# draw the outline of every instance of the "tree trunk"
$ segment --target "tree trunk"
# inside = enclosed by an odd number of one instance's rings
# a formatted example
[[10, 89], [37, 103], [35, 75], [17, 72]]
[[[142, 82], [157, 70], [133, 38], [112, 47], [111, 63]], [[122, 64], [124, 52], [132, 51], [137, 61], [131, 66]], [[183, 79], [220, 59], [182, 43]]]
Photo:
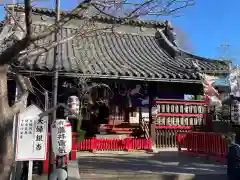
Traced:
[[12, 142], [13, 121], [14, 114], [18, 111], [13, 111], [16, 110], [16, 106], [15, 104], [14, 108], [10, 107], [8, 103], [8, 96], [7, 77], [8, 67], [9, 66], [5, 65], [4, 66], [0, 66], [0, 180], [9, 180], [11, 172], [13, 162], [13, 158], [14, 154]]
[[6, 128], [2, 126], [1, 125], [0, 132], [1, 133], [0, 140], [0, 179], [3, 180], [9, 180], [10, 178], [11, 171], [12, 167], [13, 159], [13, 154], [12, 137], [12, 122], [10, 127]]

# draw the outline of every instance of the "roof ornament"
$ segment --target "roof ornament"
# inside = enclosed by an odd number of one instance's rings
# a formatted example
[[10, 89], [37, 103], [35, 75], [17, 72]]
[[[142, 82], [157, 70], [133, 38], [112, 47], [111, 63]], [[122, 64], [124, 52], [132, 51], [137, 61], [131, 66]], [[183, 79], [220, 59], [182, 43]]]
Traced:
[[49, 20], [49, 17], [45, 15], [42, 15], [41, 18], [41, 20], [46, 21], [48, 18]]
[[172, 57], [179, 56], [180, 51], [178, 47], [176, 45], [175, 46], [173, 42], [169, 36], [167, 32], [168, 32], [168, 28], [166, 27], [163, 29], [158, 29], [158, 30], [155, 35], [156, 35], [157, 40], [158, 40], [161, 45]]
[[201, 70], [200, 65], [199, 67], [199, 62], [196, 60], [192, 60], [193, 68], [198, 72], [202, 71]]
[[169, 40], [173, 45], [178, 47], [176, 40], [176, 32], [174, 30], [172, 23], [169, 21], [165, 21], [165, 26], [166, 24], [165, 29], [166, 36], [167, 36]]

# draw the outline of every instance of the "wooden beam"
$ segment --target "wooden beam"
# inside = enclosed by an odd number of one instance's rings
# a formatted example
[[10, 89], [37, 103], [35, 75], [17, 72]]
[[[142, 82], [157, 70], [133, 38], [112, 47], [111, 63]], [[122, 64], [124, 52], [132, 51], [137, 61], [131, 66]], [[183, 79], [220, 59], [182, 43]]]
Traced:
[[148, 83], [148, 87], [149, 101], [149, 130], [150, 138], [151, 138], [153, 143], [153, 147], [155, 147], [156, 139], [156, 125], [153, 119], [152, 114], [153, 98], [155, 98], [151, 95], [153, 95], [152, 90], [154, 88], [153, 83], [149, 82], [151, 83]]

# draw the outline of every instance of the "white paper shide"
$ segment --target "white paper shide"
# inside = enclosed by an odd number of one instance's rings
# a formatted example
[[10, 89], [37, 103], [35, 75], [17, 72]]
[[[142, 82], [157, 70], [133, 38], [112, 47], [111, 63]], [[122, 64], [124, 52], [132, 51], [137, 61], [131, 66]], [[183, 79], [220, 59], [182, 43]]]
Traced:
[[53, 151], [56, 155], [61, 156], [63, 156], [67, 154], [71, 151], [72, 147], [72, 130], [71, 125], [69, 121], [64, 119], [58, 119], [52, 123], [52, 143]]

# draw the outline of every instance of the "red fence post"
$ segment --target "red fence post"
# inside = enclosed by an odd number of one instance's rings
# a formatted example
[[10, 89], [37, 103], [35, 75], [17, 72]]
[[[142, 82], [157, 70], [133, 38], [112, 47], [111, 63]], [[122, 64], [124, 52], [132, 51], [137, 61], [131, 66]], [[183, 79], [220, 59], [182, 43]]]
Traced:
[[76, 137], [77, 139], [76, 135], [77, 137], [76, 133], [72, 133], [72, 150], [71, 150], [69, 159], [72, 160], [76, 160], [77, 158], [77, 142]]
[[146, 150], [152, 150], [153, 148], [152, 139], [148, 139], [148, 149]]
[[130, 151], [131, 147], [130, 146], [130, 138], [126, 138], [125, 141], [125, 149], [127, 152]]
[[90, 138], [90, 149], [89, 150], [94, 153], [95, 152], [96, 152], [98, 147], [97, 146], [97, 139], [96, 138], [92, 138], [91, 140]]
[[177, 134], [177, 141], [180, 152], [182, 149], [180, 148], [186, 148], [186, 152], [190, 154], [194, 154], [199, 156], [203, 156], [213, 158], [218, 161], [225, 161], [228, 149], [228, 146], [226, 141], [225, 141], [221, 138], [223, 134], [219, 133], [207, 132], [182, 132]]
[[90, 150], [89, 145], [88, 147], [89, 142], [89, 139], [85, 139], [81, 141], [77, 144], [76, 145], [76, 151], [81, 151]]
[[46, 160], [43, 161], [43, 172], [44, 174], [48, 173], [48, 172], [49, 166], [48, 168], [49, 162], [49, 150], [48, 152], [49, 148], [49, 141], [50, 143], [49, 139], [50, 141], [49, 137], [50, 139], [50, 134], [48, 134], [47, 141], [47, 148], [46, 152], [47, 150], [46, 155]]
[[210, 138], [208, 133], [205, 133], [205, 139], [206, 143], [205, 144], [205, 148], [204, 152], [207, 154], [210, 154], [211, 150], [210, 152], [210, 146], [209, 141], [210, 143]]
[[187, 153], [191, 153], [189, 152], [193, 149], [191, 149], [192, 137], [192, 133], [186, 133], [185, 141], [185, 145], [186, 147], [184, 148], [187, 148]]
[[221, 138], [221, 148], [222, 146], [221, 151], [221, 157], [220, 161], [226, 161], [226, 159], [228, 151], [228, 142], [224, 140]]
[[181, 133], [177, 133], [176, 137], [177, 141], [178, 149], [179, 153], [181, 150], [181, 145], [184, 144], [183, 134]]
[[200, 136], [196, 133], [198, 132], [194, 133], [193, 134], [193, 139], [192, 140], [193, 146], [192, 150], [193, 148], [193, 153], [196, 154], [198, 154], [199, 150], [198, 137]]

